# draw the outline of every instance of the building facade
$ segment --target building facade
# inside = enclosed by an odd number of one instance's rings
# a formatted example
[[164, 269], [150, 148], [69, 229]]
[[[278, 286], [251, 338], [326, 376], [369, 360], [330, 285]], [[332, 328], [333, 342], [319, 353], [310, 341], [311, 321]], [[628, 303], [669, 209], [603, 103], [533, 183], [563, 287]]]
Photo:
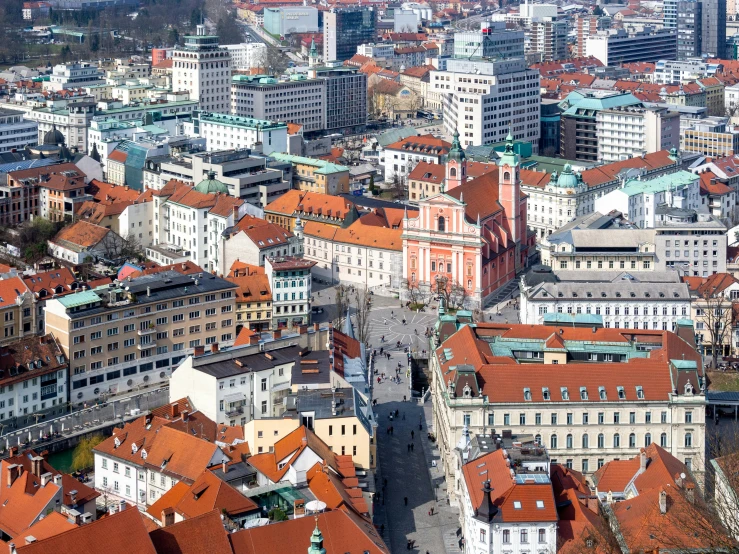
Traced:
[[376, 14], [373, 7], [354, 7], [333, 8], [323, 14], [323, 62], [338, 61], [342, 62], [352, 57], [357, 51], [357, 47], [362, 44], [374, 42], [376, 38]]

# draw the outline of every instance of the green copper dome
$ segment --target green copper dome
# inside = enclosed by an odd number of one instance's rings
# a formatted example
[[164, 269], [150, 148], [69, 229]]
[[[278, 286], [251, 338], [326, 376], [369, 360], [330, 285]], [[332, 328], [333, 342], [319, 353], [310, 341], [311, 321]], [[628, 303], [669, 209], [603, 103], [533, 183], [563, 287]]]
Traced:
[[453, 135], [453, 140], [448, 156], [448, 160], [454, 160], [460, 162], [465, 159], [466, 156], [464, 150], [463, 150], [459, 141], [459, 134], [456, 129]]
[[228, 194], [228, 187], [223, 183], [215, 179], [215, 174], [213, 171], [209, 171], [206, 178], [194, 187], [196, 191], [203, 193], [221, 193]]
[[556, 181], [557, 186], [563, 188], [574, 188], [578, 186], [578, 179], [577, 175], [573, 172], [570, 164], [566, 164], [564, 167], [562, 172], [559, 176]]

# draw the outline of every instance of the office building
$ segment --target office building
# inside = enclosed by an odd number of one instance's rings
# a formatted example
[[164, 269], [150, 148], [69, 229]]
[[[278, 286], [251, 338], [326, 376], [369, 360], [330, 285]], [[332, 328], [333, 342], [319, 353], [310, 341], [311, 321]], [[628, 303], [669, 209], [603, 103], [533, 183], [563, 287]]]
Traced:
[[48, 300], [46, 304], [46, 333], [53, 333], [70, 362], [71, 401], [77, 403], [94, 401], [107, 396], [167, 382], [173, 369], [198, 347], [230, 346], [234, 340], [235, 319], [234, 314], [236, 285], [208, 273], [183, 275], [174, 270], [143, 276]]
[[520, 57], [524, 57], [524, 31], [507, 30], [504, 22], [491, 22], [485, 21], [480, 24], [480, 30], [456, 32], [454, 36], [454, 58], [467, 59], [501, 60]]
[[318, 12], [317, 8], [309, 6], [300, 6], [298, 7], [286, 6], [271, 8], [267, 6], [264, 10], [264, 29], [274, 36], [285, 37], [294, 33], [316, 33], [319, 31], [318, 22]]
[[605, 65], [614, 65], [633, 62], [655, 62], [662, 59], [677, 59], [677, 33], [675, 29], [655, 29], [646, 25], [641, 31], [628, 32], [623, 29], [612, 29], [589, 35], [586, 42], [586, 55], [595, 57]]
[[[701, 357], [695, 348], [694, 331], [689, 321], [680, 321], [675, 332], [659, 330], [607, 329], [592, 325], [586, 327], [482, 323], [472, 326], [464, 323], [466, 314], [441, 315], [432, 338], [430, 365], [434, 422], [442, 466], [448, 483], [452, 483], [458, 466], [455, 446], [464, 440], [466, 434], [487, 435], [494, 429], [513, 434], [534, 434], [534, 441], [547, 447], [551, 460], [588, 475], [609, 461], [638, 455], [641, 449], [655, 443], [681, 459], [689, 460], [696, 471], [701, 472], [705, 453], [705, 399]], [[564, 369], [553, 371], [549, 364], [567, 365]], [[691, 434], [691, 442], [683, 441], [686, 434]]]
[[719, 117], [709, 117], [695, 121], [692, 126], [684, 130], [682, 140], [681, 150], [698, 153], [715, 158], [729, 156], [739, 153], [739, 132], [729, 123], [729, 118]]
[[598, 111], [596, 117], [597, 161], [609, 163], [663, 150], [677, 149], [680, 145], [680, 117], [678, 112], [667, 108], [648, 108], [641, 105], [626, 105]]
[[726, 52], [727, 35], [726, 31], [727, 5], [726, 0], [701, 0], [702, 8], [702, 54], [711, 58], [726, 59]]
[[231, 56], [229, 51], [219, 47], [218, 36], [206, 35], [205, 25], [198, 25], [196, 36], [184, 36], [184, 46], [172, 52], [172, 91], [188, 91], [193, 99], [198, 101], [202, 111], [226, 113], [230, 110]]
[[73, 63], [71, 64], [61, 64], [54, 66], [48, 80], [43, 83], [44, 90], [57, 91], [65, 89], [81, 88], [81, 87], [100, 84], [104, 83], [104, 74], [97, 66], [90, 63]]
[[249, 43], [244, 43], [221, 46], [231, 54], [231, 68], [234, 70], [247, 71], [255, 67], [259, 67], [267, 48], [266, 44], [259, 42], [253, 42]]
[[194, 114], [191, 123], [185, 123], [186, 133], [195, 135], [206, 139], [206, 150], [212, 151], [241, 148], [248, 148], [265, 154], [287, 152], [287, 124], [273, 121], [248, 118], [222, 113], [199, 112]]
[[677, 31], [677, 60], [685, 60], [695, 57], [700, 57], [702, 53], [703, 23], [703, 16], [702, 12], [703, 2], [695, 0], [665, 0], [663, 20], [665, 28]]
[[[510, 131], [516, 140], [532, 143], [534, 152], [538, 152], [540, 129], [540, 76], [538, 70], [528, 69], [523, 58], [493, 61], [449, 59], [446, 71], [431, 71], [431, 90], [440, 94], [442, 99], [444, 126], [447, 134], [452, 135], [458, 130], [462, 146], [479, 145], [504, 141]], [[472, 86], [473, 79], [478, 82]]]
[[348, 134], [362, 131], [367, 122], [367, 76], [356, 68], [348, 67], [335, 63], [329, 62], [321, 66], [309, 69], [309, 77], [323, 80], [326, 84], [325, 97], [325, 130], [335, 132], [344, 130]]
[[27, 146], [34, 146], [38, 144], [38, 122], [25, 120], [23, 112], [10, 109], [0, 108], [0, 153], [9, 152], [14, 149], [18, 150], [22, 150]]
[[659, 60], [655, 65], [653, 77], [653, 81], [657, 84], [670, 85], [679, 85], [687, 82], [714, 76], [723, 69], [723, 65], [719, 63], [710, 62], [700, 59], [691, 59], [678, 61], [666, 60]]
[[323, 30], [324, 34], [323, 47], [323, 62], [336, 61], [342, 62], [351, 58], [357, 51], [357, 47], [362, 44], [375, 42], [376, 38], [376, 14], [372, 7], [347, 7], [343, 8], [333, 8], [323, 14]]

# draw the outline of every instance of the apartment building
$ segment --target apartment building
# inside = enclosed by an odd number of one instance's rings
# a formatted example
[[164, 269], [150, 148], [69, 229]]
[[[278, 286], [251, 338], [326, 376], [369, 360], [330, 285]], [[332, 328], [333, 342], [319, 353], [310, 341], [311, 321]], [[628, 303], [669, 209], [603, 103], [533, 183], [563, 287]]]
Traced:
[[444, 157], [448, 154], [452, 143], [430, 135], [410, 136], [387, 145], [384, 149], [384, 171], [386, 183], [392, 181], [396, 176], [400, 179], [407, 179], [419, 163], [424, 162], [430, 164], [442, 164]]
[[251, 42], [249, 43], [241, 43], [237, 44], [223, 45], [222, 48], [228, 51], [231, 57], [231, 66], [233, 70], [247, 71], [254, 67], [259, 67], [267, 47], [266, 44], [259, 42]]
[[57, 91], [65, 89], [73, 89], [102, 83], [104, 80], [104, 73], [94, 64], [85, 62], [84, 63], [59, 64], [54, 66], [47, 82], [44, 82], [44, 90]]
[[538, 70], [528, 69], [524, 58], [503, 59], [492, 62], [472, 59], [448, 59], [446, 71], [433, 71], [431, 77], [431, 89], [442, 96], [444, 125], [446, 133], [451, 136], [458, 129], [462, 146], [503, 142], [509, 131], [518, 140], [532, 143], [533, 152], [538, 152], [540, 129], [540, 76]]
[[167, 382], [173, 369], [198, 346], [229, 346], [235, 339], [235, 285], [208, 273], [183, 275], [175, 271], [166, 271], [104, 286], [49, 300], [45, 303], [46, 333], [54, 333], [70, 361], [71, 401], [75, 403], [90, 402], [111, 395], [137, 389], [142, 386]]
[[354, 203], [345, 197], [338, 197], [329, 195], [291, 190], [265, 207], [265, 216], [268, 221], [291, 231], [295, 229], [298, 221], [306, 222], [315, 221], [336, 226], [346, 227], [359, 218], [359, 213]]
[[[719, 63], [707, 61], [700, 59], [682, 59], [680, 60], [660, 60], [656, 62], [653, 77], [654, 83], [665, 85], [676, 85], [712, 76], [723, 69], [723, 65]], [[694, 3], [700, 6], [700, 3], [688, 1], [688, 4]]]
[[680, 147], [680, 115], [678, 111], [659, 107], [649, 108], [637, 105], [615, 107], [611, 109], [598, 110], [596, 117], [597, 160], [607, 163], [618, 161], [641, 155]]
[[245, 263], [257, 266], [263, 266], [268, 258], [286, 256], [301, 256], [303, 251], [302, 225], [296, 226], [293, 233], [278, 225], [261, 218], [246, 214], [238, 222], [220, 235], [218, 244], [219, 248], [220, 274], [227, 275], [236, 263]]
[[23, 149], [27, 146], [34, 146], [38, 144], [38, 123], [24, 119], [23, 112], [10, 109], [0, 108], [0, 153]]
[[587, 39], [589, 36], [597, 34], [598, 31], [610, 29], [611, 23], [611, 18], [607, 16], [585, 15], [579, 14], [575, 16], [575, 25], [577, 37], [574, 53], [576, 57], [587, 57], [586, 51]]
[[703, 2], [691, 0], [664, 0], [664, 14], [663, 19], [665, 28], [676, 31], [677, 37], [677, 60], [686, 60], [702, 56], [703, 46], [702, 42], [703, 36], [702, 22], [703, 16], [702, 12]]
[[[259, 151], [264, 154], [268, 155], [274, 152], [287, 152], [287, 124], [278, 122], [234, 116], [227, 113], [214, 113], [202, 112], [194, 115], [192, 122], [192, 134], [205, 138], [207, 151], [248, 148]], [[185, 124], [186, 130], [190, 124]]]
[[534, 18], [526, 32], [527, 38], [527, 54], [533, 54], [537, 53], [541, 55], [541, 60], [547, 62], [568, 59], [567, 41], [568, 25], [566, 20], [559, 20], [555, 17], [550, 17]]
[[271, 329], [272, 319], [272, 302], [273, 298], [269, 281], [262, 267], [235, 261], [228, 275], [227, 279], [238, 286], [236, 293], [236, 330], [237, 336], [243, 327], [252, 331], [261, 332]]
[[332, 8], [323, 14], [323, 61], [328, 62], [336, 60], [342, 62], [352, 57], [355, 53], [359, 45], [372, 42], [376, 39], [376, 13], [373, 7], [355, 6], [357, 7], [348, 7]]
[[586, 42], [586, 55], [599, 59], [606, 66], [622, 63], [640, 62], [655, 62], [662, 59], [677, 59], [677, 31], [673, 29], [658, 29], [648, 26], [644, 26], [643, 30], [630, 32], [623, 29], [610, 29], [589, 35]]
[[[609, 461], [637, 455], [641, 449], [653, 443], [658, 444], [698, 473], [703, 472], [705, 441], [705, 399], [701, 356], [695, 351], [693, 327], [681, 322], [675, 331], [628, 330], [552, 325], [529, 325], [482, 323], [472, 326], [460, 322], [467, 314], [441, 315], [432, 340], [431, 370], [436, 434], [442, 463], [447, 481], [452, 483], [457, 467], [455, 448], [467, 433], [480, 436], [501, 428], [504, 432], [533, 434], [535, 442], [547, 447], [553, 463], [559, 463], [588, 475]], [[550, 371], [549, 364], [567, 365], [564, 371]], [[491, 365], [485, 360], [496, 355], [496, 362]], [[491, 378], [498, 384], [488, 387]]]
[[311, 319], [312, 285], [312, 269], [316, 262], [292, 256], [268, 257], [265, 262], [265, 272], [268, 278], [273, 294], [272, 329], [291, 328], [309, 324]]
[[508, 30], [504, 22], [498, 22], [482, 21], [479, 30], [456, 32], [454, 36], [454, 58], [465, 59], [477, 58], [489, 60], [493, 59], [500, 60], [510, 58], [524, 58], [524, 32]]
[[14, 341], [0, 345], [0, 426], [20, 428], [36, 423], [37, 416], [50, 417], [61, 415], [67, 411], [68, 393], [68, 360], [59, 343], [53, 335], [17, 337]]
[[293, 188], [301, 191], [333, 195], [345, 194], [349, 192], [349, 167], [334, 163], [325, 160], [275, 152], [271, 157], [278, 161], [292, 164]]
[[228, 113], [230, 105], [231, 54], [227, 49], [219, 48], [218, 36], [206, 35], [205, 25], [198, 25], [196, 36], [184, 36], [184, 47], [173, 50], [172, 83], [173, 91], [186, 91], [190, 93], [193, 99], [197, 100], [201, 109], [208, 112]]
[[0, 336], [0, 345], [10, 344], [27, 336], [36, 334], [36, 323], [33, 294], [28, 289], [20, 276], [14, 276], [0, 280], [0, 320], [4, 332]]

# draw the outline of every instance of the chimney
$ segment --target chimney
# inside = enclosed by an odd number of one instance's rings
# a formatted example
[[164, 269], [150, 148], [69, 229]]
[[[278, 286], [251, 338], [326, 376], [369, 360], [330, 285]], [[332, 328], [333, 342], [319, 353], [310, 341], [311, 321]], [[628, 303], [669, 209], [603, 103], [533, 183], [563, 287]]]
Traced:
[[257, 345], [259, 342], [259, 335], [256, 334], [254, 335], [249, 336], [249, 345]]
[[145, 425], [147, 426], [151, 424], [152, 418], [151, 414], [147, 414], [145, 417]]
[[684, 472], [679, 474], [676, 474], [674, 478], [676, 486], [679, 488], [683, 488], [683, 483], [685, 476]]
[[179, 415], [179, 404], [176, 402], [170, 405], [170, 413], [172, 418], [174, 419], [178, 417]]
[[57, 474], [53, 476], [53, 481], [55, 485], [60, 486], [62, 485], [62, 476], [61, 474]]
[[239, 206], [233, 206], [233, 212], [234, 224], [238, 222], [238, 218]]
[[26, 545], [28, 545], [36, 542], [38, 540], [32, 535], [30, 535], [25, 537], [25, 541]]
[[219, 351], [219, 347], [217, 342], [212, 344], [211, 345], [211, 353], [216, 353]]
[[277, 330], [273, 330], [272, 335], [274, 340], [281, 338], [281, 329], [275, 329]]
[[225, 460], [222, 463], [222, 471], [224, 474], [224, 476], [227, 472], [227, 464]]
[[147, 297], [150, 296], [151, 293], [151, 289], [148, 285], [147, 287]]
[[46, 472], [40, 476], [41, 480], [41, 486], [44, 487], [49, 483], [52, 482], [52, 477], [53, 479], [52, 473], [48, 472]]
[[126, 501], [121, 499], [119, 504], [119, 508], [118, 511], [121, 512], [125, 510], [127, 506]]
[[314, 331], [318, 331], [320, 330], [320, 326], [319, 323], [315, 322], [317, 323], [313, 323], [313, 329]]
[[13, 457], [18, 454], [18, 447], [16, 446], [11, 446], [9, 449], [9, 457]]
[[182, 410], [181, 413], [181, 417], [183, 421], [187, 421], [188, 420], [189, 412], [188, 410]]
[[204, 346], [196, 346], [194, 349], [194, 356], [200, 356], [204, 355]]
[[[78, 492], [76, 489], [69, 492], [70, 500], [71, 504], [76, 504], [76, 497], [78, 493]], [[113, 508], [113, 506], [110, 507]], [[110, 512], [113, 513], [115, 512]]]
[[663, 514], [663, 515], [667, 513], [667, 495], [666, 490], [662, 489], [659, 494], [659, 505], [660, 513]]
[[646, 452], [646, 451], [643, 447], [640, 451], [640, 471], [643, 472], [646, 470], [648, 462], [648, 458]]
[[307, 325], [300, 325], [298, 329], [300, 335], [308, 334], [307, 333]]
[[692, 504], [696, 503], [695, 502], [695, 486], [693, 483], [689, 482], [685, 484], [685, 493], [687, 500]]
[[22, 466], [16, 464], [12, 464], [7, 467], [7, 487], [11, 487], [16, 479], [20, 476], [22, 470]]
[[599, 515], [599, 504], [598, 497], [594, 495], [587, 497], [587, 508], [593, 513], [597, 515]]

